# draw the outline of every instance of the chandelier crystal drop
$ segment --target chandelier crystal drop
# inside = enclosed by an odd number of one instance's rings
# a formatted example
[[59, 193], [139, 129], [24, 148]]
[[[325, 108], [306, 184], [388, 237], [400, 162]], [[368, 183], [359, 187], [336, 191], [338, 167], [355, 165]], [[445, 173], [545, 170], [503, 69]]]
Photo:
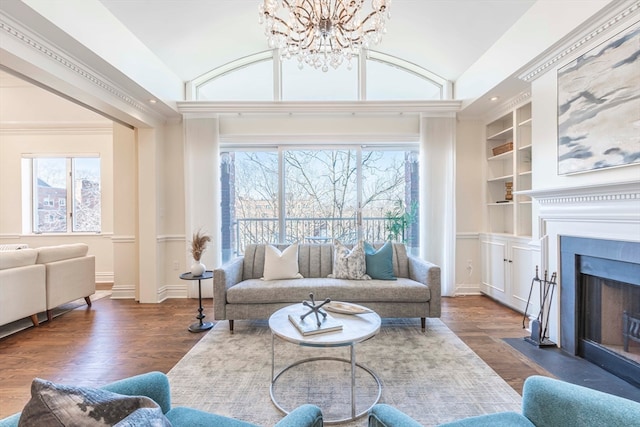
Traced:
[[326, 72], [330, 66], [337, 69], [346, 58], [350, 70], [351, 60], [358, 57], [360, 51], [380, 42], [382, 36], [386, 31], [385, 22], [389, 17], [389, 5], [392, 0], [371, 0], [371, 11], [362, 11], [365, 0], [265, 0], [259, 7], [259, 23], [265, 25], [265, 34], [268, 38], [269, 48], [279, 48], [281, 59], [290, 59], [294, 57], [298, 58], [298, 66], [302, 69], [305, 63]]

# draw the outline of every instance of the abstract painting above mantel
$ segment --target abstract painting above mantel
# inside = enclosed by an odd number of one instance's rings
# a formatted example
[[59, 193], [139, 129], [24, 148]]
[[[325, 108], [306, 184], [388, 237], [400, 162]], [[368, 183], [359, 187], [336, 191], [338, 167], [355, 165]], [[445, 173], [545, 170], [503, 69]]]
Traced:
[[558, 88], [558, 175], [564, 175], [640, 163], [640, 23], [636, 23], [558, 70], [557, 80]]

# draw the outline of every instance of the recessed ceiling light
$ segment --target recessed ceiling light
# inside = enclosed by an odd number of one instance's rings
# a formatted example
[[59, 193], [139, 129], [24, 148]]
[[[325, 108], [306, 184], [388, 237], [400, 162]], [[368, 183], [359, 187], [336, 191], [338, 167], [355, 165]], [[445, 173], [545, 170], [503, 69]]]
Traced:
[[497, 96], [493, 96], [489, 99], [492, 101], [496, 101], [499, 100], [499, 97]]

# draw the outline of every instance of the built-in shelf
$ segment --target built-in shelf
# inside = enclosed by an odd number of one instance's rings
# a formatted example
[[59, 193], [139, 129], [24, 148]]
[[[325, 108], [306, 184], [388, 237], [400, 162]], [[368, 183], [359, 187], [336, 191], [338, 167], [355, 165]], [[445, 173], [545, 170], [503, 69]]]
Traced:
[[504, 153], [494, 156], [488, 158], [487, 160], [490, 161], [495, 161], [506, 160], [513, 156], [513, 150], [511, 150]]
[[[485, 125], [485, 202], [487, 207], [486, 224], [486, 232], [491, 233], [503, 233], [510, 234], [515, 237], [532, 235], [532, 203], [523, 197], [516, 198], [506, 203], [495, 203], [507, 199], [509, 190], [513, 195], [520, 191], [529, 191], [532, 187], [532, 106], [529, 101], [500, 115]], [[509, 143], [513, 144], [511, 150], [501, 154], [493, 155], [494, 151]], [[505, 205], [512, 208], [505, 209]]]
[[495, 182], [508, 181], [513, 179], [513, 175], [504, 175], [506, 176], [502, 176], [488, 179], [487, 182]]
[[513, 130], [513, 126], [504, 129], [498, 132], [487, 137], [488, 140], [502, 140], [506, 138], [512, 134]]

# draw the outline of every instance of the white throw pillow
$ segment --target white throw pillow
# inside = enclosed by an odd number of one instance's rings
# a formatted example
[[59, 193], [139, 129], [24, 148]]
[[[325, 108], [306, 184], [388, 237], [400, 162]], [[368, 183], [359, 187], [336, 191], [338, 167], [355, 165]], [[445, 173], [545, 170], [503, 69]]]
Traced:
[[355, 247], [351, 250], [342, 244], [338, 240], [334, 240], [333, 274], [328, 277], [340, 279], [365, 280], [370, 280], [371, 278], [366, 273], [366, 259], [364, 247], [364, 243], [362, 240], [357, 243]]
[[262, 280], [296, 279], [304, 277], [299, 273], [298, 260], [298, 243], [291, 245], [282, 252], [272, 245], [267, 245], [265, 248], [265, 260]]

